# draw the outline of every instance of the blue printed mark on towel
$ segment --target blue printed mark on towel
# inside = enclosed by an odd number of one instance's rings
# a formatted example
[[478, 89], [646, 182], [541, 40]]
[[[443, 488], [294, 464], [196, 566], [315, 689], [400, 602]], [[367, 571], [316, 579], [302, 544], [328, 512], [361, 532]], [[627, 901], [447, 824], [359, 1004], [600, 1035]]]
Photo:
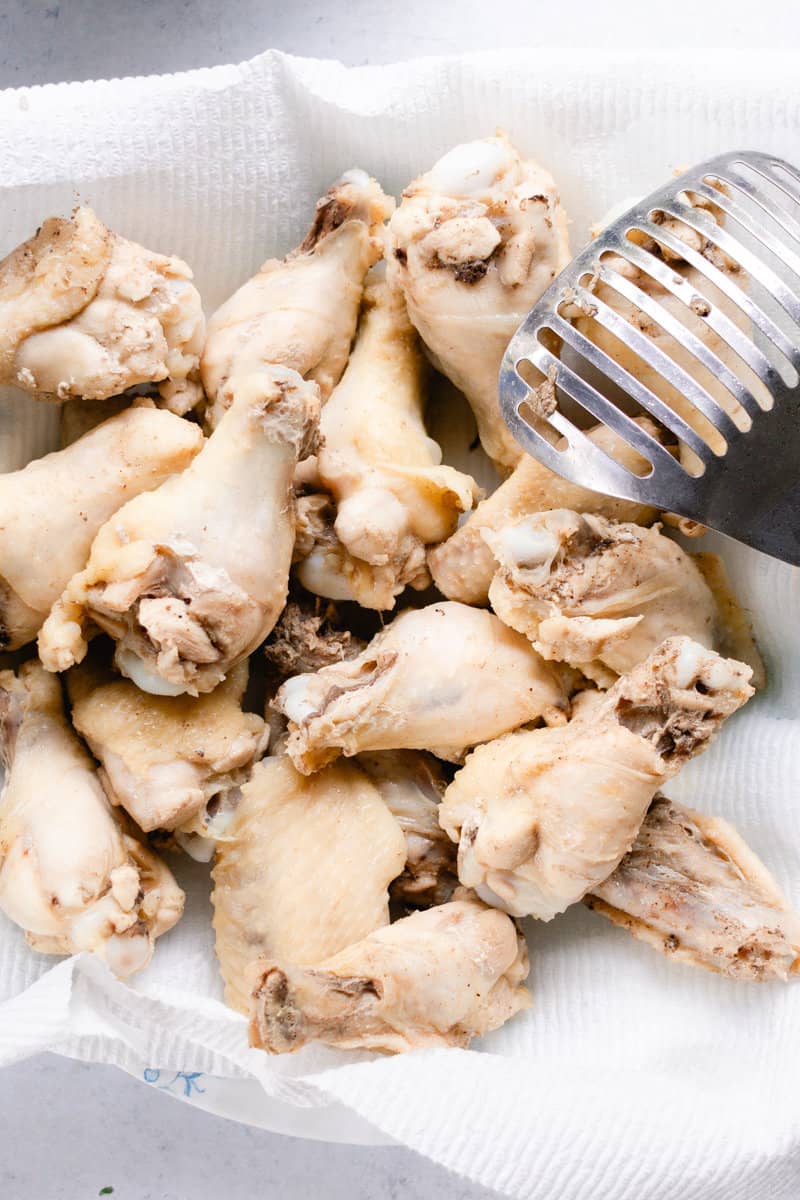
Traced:
[[175, 1093], [177, 1084], [177, 1090], [182, 1092], [185, 1097], [191, 1097], [195, 1092], [203, 1094], [206, 1089], [197, 1082], [205, 1077], [202, 1072], [194, 1072], [178, 1071], [174, 1073], [153, 1068], [145, 1068], [143, 1072], [143, 1080], [161, 1090], [166, 1090]]

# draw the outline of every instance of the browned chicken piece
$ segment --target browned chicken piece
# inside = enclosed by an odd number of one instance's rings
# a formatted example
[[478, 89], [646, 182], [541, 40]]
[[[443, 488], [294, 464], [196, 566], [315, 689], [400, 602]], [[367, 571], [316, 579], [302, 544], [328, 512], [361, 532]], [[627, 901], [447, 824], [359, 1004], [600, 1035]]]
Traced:
[[647, 530], [635, 524], [614, 522], [602, 516], [555, 509], [484, 534], [498, 565], [489, 593], [493, 609], [509, 626], [525, 634], [544, 658], [568, 663], [603, 688], [634, 667], [669, 636], [681, 634], [721, 653], [736, 644], [737, 657], [757, 669], [759, 683], [763, 682], [763, 669], [751, 638], [740, 637], [747, 624], [740, 610], [730, 629], [724, 622], [734, 604], [729, 589], [721, 606], [696, 559], [663, 534], [658, 523]]
[[158, 486], [187, 467], [204, 443], [199, 428], [169, 413], [137, 407], [110, 419], [69, 447], [29, 463], [24, 469], [0, 476], [0, 649], [16, 649], [35, 639], [50, 610], [71, 578], [85, 566], [95, 534], [127, 501]]
[[177, 257], [158, 255], [111, 232], [89, 208], [77, 208], [70, 219], [52, 218], [45, 221], [35, 235], [0, 262], [0, 383], [19, 387], [41, 400], [106, 399], [142, 383], [157, 383], [162, 405], [179, 414], [187, 413], [202, 399], [198, 362], [206, 330], [201, 301], [188, 266]]
[[723, 658], [686, 638], [671, 638], [611, 688], [602, 700], [587, 702], [569, 724], [560, 728], [520, 731], [481, 747], [471, 754], [447, 791], [440, 811], [440, 822], [459, 847], [458, 871], [462, 884], [474, 888], [483, 899], [516, 916], [532, 915], [546, 921], [584, 897], [612, 873], [633, 843], [649, 805], [662, 784], [690, 758], [703, 751], [727, 717], [752, 695], [749, 667]]
[[524, 984], [529, 969], [527, 947], [510, 917], [473, 899], [462, 899], [418, 912], [378, 930], [328, 960], [302, 967], [270, 958], [259, 960], [250, 972], [254, 981], [251, 1044], [273, 1053], [295, 1051], [313, 1040], [344, 1049], [366, 1049], [395, 1053], [423, 1047], [467, 1046], [473, 1037], [485, 1035], [530, 1005], [530, 995]]
[[[248, 680], [248, 662], [239, 663], [213, 693], [197, 698], [147, 695], [128, 680], [117, 677], [93, 654], [67, 676], [73, 723], [101, 765], [100, 777], [111, 801], [122, 806], [145, 832], [161, 829], [210, 838], [210, 824], [221, 837], [231, 809], [226, 797], [247, 779], [254, 761], [265, 751], [268, 735], [263, 718], [241, 709]], [[211, 840], [206, 859], [214, 848]], [[193, 849], [202, 853], [202, 844]]]
[[728, 822], [687, 809], [660, 795], [653, 801], [633, 846], [612, 875], [585, 897], [586, 904], [666, 955], [740, 980], [785, 980], [800, 969], [800, 918], [791, 908], [767, 869]]
[[539, 165], [523, 158], [504, 134], [457, 146], [404, 190], [402, 201], [391, 220], [387, 266], [389, 281], [403, 288], [411, 320], [419, 332], [436, 367], [464, 393], [472, 406], [483, 448], [501, 472], [509, 473], [523, 455], [500, 414], [496, 384], [503, 353], [520, 322], [570, 258], [566, 220], [552, 176]]
[[480, 492], [472, 478], [442, 464], [441, 448], [426, 432], [424, 413], [428, 375], [415, 332], [408, 319], [402, 293], [380, 280], [367, 285], [356, 341], [344, 374], [321, 413], [320, 429], [322, 443], [316, 466], [317, 485], [334, 501], [333, 522], [296, 570], [301, 583], [313, 592], [339, 599], [343, 589], [364, 607], [389, 610], [406, 585], [421, 589], [431, 584], [426, 562], [426, 547], [441, 542], [455, 530], [459, 514], [470, 509]]
[[64, 670], [83, 659], [93, 624], [111, 635], [117, 643], [115, 665], [141, 689], [161, 696], [210, 692], [236, 663], [247, 657], [268, 636], [285, 604], [295, 531], [291, 480], [297, 462], [315, 443], [319, 409], [318, 388], [289, 369], [274, 367], [230, 381], [232, 404], [192, 466], [151, 493], [133, 499], [98, 531], [86, 568], [71, 579], [42, 629], [38, 649], [48, 670]]
[[275, 705], [290, 721], [288, 751], [299, 770], [309, 773], [342, 754], [350, 756], [371, 750], [398, 749], [427, 749], [444, 759], [459, 761], [467, 748], [540, 718], [563, 722], [567, 703], [561, 681], [521, 635], [509, 629], [492, 613], [449, 602], [401, 613], [357, 658], [288, 680], [279, 691]]
[[437, 905], [449, 901], [458, 885], [456, 848], [439, 823], [439, 807], [446, 785], [441, 765], [431, 754], [413, 750], [394, 750], [360, 754], [356, 760], [378, 789], [384, 801], [402, 829], [406, 840], [406, 867], [390, 885], [390, 894], [393, 900], [413, 908]]
[[172, 927], [183, 913], [184, 896], [166, 866], [131, 832], [108, 802], [93, 764], [64, 717], [61, 682], [32, 660], [18, 670], [0, 672], [0, 760], [6, 772], [0, 803], [0, 909], [25, 931], [30, 946], [41, 953], [66, 955], [83, 951], [93, 951], [123, 978], [148, 965], [156, 938]]
[[395, 204], [364, 171], [351, 170], [335, 183], [318, 203], [314, 221], [303, 242], [283, 260], [270, 259], [214, 313], [210, 321], [200, 369], [209, 401], [206, 418], [211, 428], [215, 428], [231, 399], [225, 385], [233, 374], [249, 373], [270, 365], [286, 366], [318, 384], [323, 404], [344, 371], [355, 332], [366, 272], [382, 256], [385, 222]]
[[217, 849], [213, 896], [216, 948], [229, 1005], [248, 1013], [247, 968], [259, 954], [291, 963], [313, 963], [327, 959], [389, 922], [389, 884], [402, 870], [407, 856], [403, 833], [375, 787], [356, 765], [340, 761], [311, 778], [300, 775], [285, 756], [279, 755], [258, 763]]
[[[470, 604], [487, 604], [489, 588], [496, 568], [494, 556], [483, 534], [500, 531], [524, 517], [538, 512], [559, 508], [569, 508], [585, 513], [598, 513], [611, 519], [647, 525], [656, 518], [656, 510], [632, 502], [615, 499], [587, 490], [556, 475], [532, 457], [524, 455], [510, 476], [496, 491], [479, 503], [476, 509], [448, 540], [428, 552], [428, 563], [436, 586], [448, 598]], [[599, 425], [588, 432], [589, 438], [625, 465], [635, 469], [645, 461], [607, 426]], [[653, 435], [657, 427], [645, 417], [638, 422]]]

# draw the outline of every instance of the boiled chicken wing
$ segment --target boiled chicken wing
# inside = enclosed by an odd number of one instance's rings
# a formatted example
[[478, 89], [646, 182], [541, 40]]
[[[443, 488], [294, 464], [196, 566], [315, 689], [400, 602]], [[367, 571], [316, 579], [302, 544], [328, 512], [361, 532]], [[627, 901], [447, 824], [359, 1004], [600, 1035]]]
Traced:
[[402, 830], [366, 775], [356, 765], [339, 761], [310, 779], [299, 774], [284, 755], [263, 759], [245, 786], [224, 838], [217, 847], [213, 898], [217, 956], [226, 986], [226, 1001], [233, 1007], [248, 1013], [247, 968], [259, 954], [291, 963], [313, 963], [327, 959], [389, 922], [388, 885], [403, 869], [407, 854]]
[[390, 282], [403, 288], [411, 320], [419, 332], [435, 365], [465, 394], [474, 411], [482, 445], [499, 470], [508, 473], [522, 457], [522, 450], [505, 425], [498, 406], [497, 379], [503, 352], [520, 322], [570, 258], [565, 217], [552, 177], [534, 161], [525, 160], [503, 134], [457, 146], [404, 190], [402, 202], [391, 219], [387, 268]]
[[467, 1046], [472, 1038], [496, 1029], [530, 1004], [530, 995], [524, 984], [529, 969], [526, 944], [510, 918], [475, 899], [459, 899], [409, 916], [375, 932], [336, 955], [314, 965], [298, 966], [272, 958], [257, 962], [251, 972], [254, 980], [251, 1043], [273, 1053], [291, 1052], [314, 1040], [345, 1049], [367, 1049], [395, 1053], [423, 1047]]
[[749, 667], [721, 657], [687, 638], [671, 638], [613, 686], [602, 700], [588, 705], [564, 727], [516, 732], [473, 751], [447, 791], [439, 814], [442, 825], [459, 846], [459, 879], [483, 898], [515, 916], [531, 915], [547, 921], [608, 878], [632, 845], [649, 806], [660, 786], [689, 758], [702, 751], [727, 717], [751, 696]]
[[689, 810], [660, 795], [653, 801], [632, 847], [615, 871], [584, 900], [587, 905], [670, 957], [742, 980], [784, 979], [800, 970], [800, 916], [794, 913], [764, 865], [726, 821]]
[[84, 658], [91, 623], [109, 633], [117, 643], [115, 665], [144, 690], [163, 695], [208, 693], [269, 634], [285, 603], [295, 530], [291, 481], [297, 461], [314, 446], [319, 410], [318, 388], [289, 369], [274, 367], [229, 381], [232, 404], [194, 463], [185, 472], [126, 505], [97, 533], [87, 567], [70, 581], [40, 634], [40, 655], [48, 670], [64, 670]]
[[142, 383], [155, 383], [164, 406], [181, 415], [200, 402], [199, 361], [205, 329], [202, 305], [188, 266], [178, 258], [156, 254], [111, 232], [89, 208], [77, 208], [70, 219], [52, 218], [44, 222], [35, 235], [0, 262], [0, 383], [17, 386], [43, 400], [106, 399]]
[[219, 421], [231, 398], [224, 386], [233, 374], [248, 373], [268, 365], [281, 364], [318, 383], [323, 403], [344, 371], [356, 327], [366, 273], [383, 253], [384, 222], [395, 204], [364, 171], [354, 170], [345, 174], [318, 203], [315, 219], [304, 241], [283, 260], [270, 259], [214, 313], [210, 320], [202, 362], [202, 378], [210, 403], [205, 417], [212, 429]]
[[[657, 524], [646, 530], [635, 524], [612, 521], [600, 516], [557, 509], [531, 516], [497, 531], [483, 533], [499, 565], [488, 594], [495, 613], [513, 628], [525, 634], [544, 658], [568, 663], [601, 686], [609, 686], [617, 676], [626, 673], [669, 636], [681, 634], [720, 652], [729, 648], [733, 632], [724, 628], [724, 615], [696, 559], [663, 534]], [[752, 643], [737, 655], [751, 663], [757, 656]]]
[[431, 750], [440, 757], [458, 762], [467, 748], [537, 719], [563, 720], [566, 700], [559, 678], [523, 638], [490, 613], [451, 602], [403, 612], [354, 659], [288, 680], [277, 694], [276, 707], [290, 720], [288, 751], [299, 770], [310, 773], [343, 753], [348, 756], [369, 750], [409, 748]]
[[199, 428], [169, 413], [145, 408], [133, 408], [108, 420], [66, 449], [48, 455], [15, 472], [0, 476], [0, 649], [15, 649], [34, 639], [52, 607], [73, 575], [85, 567], [96, 532], [121, 506], [139, 494], [153, 489], [188, 466], [204, 443]]
[[[317, 463], [318, 484], [335, 500], [334, 532], [340, 545], [329, 562], [340, 569], [327, 591], [339, 596], [342, 574], [351, 594], [363, 607], [390, 609], [405, 586], [426, 587], [430, 582], [425, 555], [426, 546], [442, 542], [454, 531], [459, 513], [470, 510], [479, 493], [473, 479], [441, 463], [441, 448], [426, 433], [424, 418], [426, 370], [401, 293], [382, 281], [368, 285], [356, 341], [343, 377], [323, 409], [320, 422], [322, 441]], [[297, 576], [313, 592], [320, 588], [320, 564], [312, 561], [307, 572], [301, 562]], [[331, 554], [329, 537], [316, 555]]]
[[0, 671], [0, 751], [6, 775], [0, 802], [0, 908], [23, 929], [32, 948], [46, 954], [68, 954], [93, 950], [117, 975], [127, 976], [148, 964], [156, 938], [173, 926], [182, 914], [184, 896], [166, 866], [129, 832], [109, 804], [91, 760], [65, 720], [60, 681], [31, 660], [17, 672]]
[[[496, 564], [485, 535], [502, 529], [531, 514], [556, 508], [567, 507], [585, 513], [599, 513], [611, 519], [648, 524], [655, 519], [656, 511], [634, 502], [616, 499], [586, 489], [561, 478], [530, 456], [524, 455], [508, 479], [483, 501], [447, 541], [429, 550], [428, 564], [436, 586], [448, 598], [470, 604], [485, 605]], [[606, 425], [597, 425], [586, 435], [601, 448], [610, 452], [616, 460], [634, 469], [645, 461]], [[656, 426], [645, 417], [638, 421], [649, 433], [656, 434]]]
[[68, 684], [73, 723], [99, 762], [106, 793], [113, 802], [121, 805], [146, 833], [155, 829], [183, 830], [198, 817], [206, 827], [210, 811], [226, 807], [225, 795], [245, 781], [255, 758], [266, 748], [267, 733], [263, 719], [257, 714], [242, 711], [242, 701], [248, 680], [248, 664], [242, 661], [212, 693], [198, 698], [153, 696], [139, 690], [132, 682], [115, 676], [92, 656], [69, 673]]

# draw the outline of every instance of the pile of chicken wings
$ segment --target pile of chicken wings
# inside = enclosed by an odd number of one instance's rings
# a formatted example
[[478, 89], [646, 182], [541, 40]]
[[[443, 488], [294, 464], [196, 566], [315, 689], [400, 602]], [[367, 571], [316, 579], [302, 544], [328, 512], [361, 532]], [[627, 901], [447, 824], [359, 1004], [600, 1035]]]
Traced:
[[[207, 320], [188, 265], [117, 236], [87, 207], [48, 221], [0, 264], [0, 382], [62, 407], [62, 448], [0, 479], [0, 737], [5, 776], [0, 806], [0, 907], [41, 954], [95, 953], [121, 978], [147, 966], [157, 940], [181, 919], [184, 897], [167, 862], [177, 854], [212, 863], [215, 942], [227, 1002], [249, 1018], [252, 1044], [279, 1054], [310, 1042], [387, 1051], [470, 1042], [529, 1006], [528, 954], [519, 919], [551, 920], [579, 901], [673, 958], [742, 979], [786, 979], [800, 963], [800, 923], [766, 869], [727, 822], [673, 803], [661, 790], [765, 681], [757, 650], [718, 557], [686, 552], [655, 511], [565, 482], [522, 453], [499, 415], [497, 369], [513, 331], [570, 257], [566, 218], [552, 177], [500, 135], [454, 148], [393, 201], [363, 170], [350, 170], [319, 200], [307, 237], [282, 260], [269, 260]], [[446, 463], [428, 427], [429, 402], [443, 378], [465, 396], [500, 484], [487, 495], [470, 474]], [[636, 452], [605, 427], [588, 434], [618, 459], [635, 465]]]

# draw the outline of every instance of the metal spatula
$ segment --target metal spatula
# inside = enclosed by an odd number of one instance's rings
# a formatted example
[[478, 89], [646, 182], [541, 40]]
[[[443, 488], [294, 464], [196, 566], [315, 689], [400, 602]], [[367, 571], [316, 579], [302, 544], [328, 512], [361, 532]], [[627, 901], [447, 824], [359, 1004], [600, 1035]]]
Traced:
[[[501, 368], [499, 396], [504, 418], [522, 447], [553, 471], [591, 489], [665, 509], [709, 526], [791, 564], [800, 565], [800, 171], [765, 153], [743, 152], [723, 155], [691, 169], [614, 220], [556, 280], [512, 337]], [[575, 411], [584, 425], [604, 422], [647, 460], [643, 475], [634, 474], [595, 445], [576, 421]], [[654, 371], [684, 399], [680, 413], [642, 381]], [[652, 425], [632, 418], [647, 413], [681, 445], [676, 456], [650, 431]], [[608, 353], [599, 343], [631, 352], [643, 369], [630, 369], [630, 356]], [[591, 336], [573, 320], [581, 312], [601, 336]], [[656, 328], [676, 354], [642, 331]], [[718, 355], [710, 330], [733, 352]], [[545, 379], [534, 387], [527, 362]], [[619, 256], [644, 274], [638, 274], [608, 255]], [[681, 303], [661, 303], [668, 293]], [[656, 293], [638, 285], [646, 278]]]

